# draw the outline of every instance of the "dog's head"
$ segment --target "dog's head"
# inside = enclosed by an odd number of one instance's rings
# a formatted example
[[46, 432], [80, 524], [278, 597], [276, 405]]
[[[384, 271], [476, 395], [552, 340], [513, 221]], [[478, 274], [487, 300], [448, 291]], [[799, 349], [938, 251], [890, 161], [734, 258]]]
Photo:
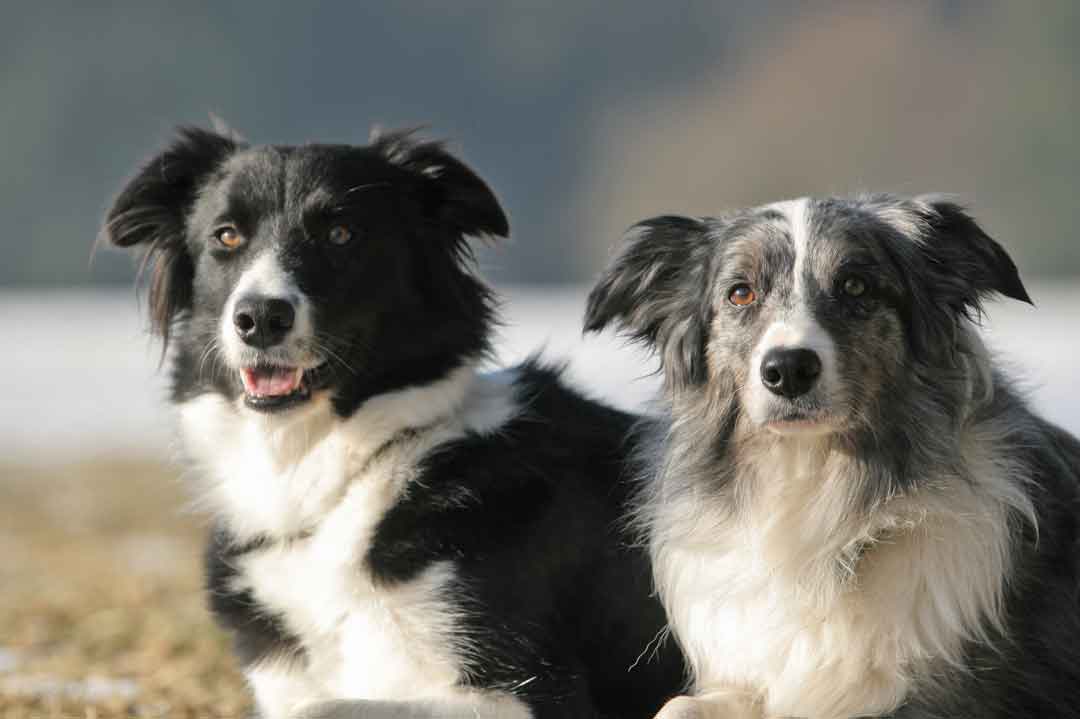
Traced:
[[507, 219], [491, 191], [475, 174], [436, 143], [419, 141], [410, 133], [377, 134], [369, 145], [250, 146], [223, 134], [183, 128], [175, 141], [141, 170], [122, 191], [107, 214], [102, 236], [114, 245], [144, 249], [151, 322], [166, 343], [175, 342], [174, 395], [179, 400], [210, 391], [241, 399], [254, 412], [282, 411], [301, 405], [324, 389], [340, 415], [347, 415], [367, 398], [386, 390], [433, 381], [458, 365], [487, 352], [493, 297], [473, 273], [468, 237], [507, 235]]
[[668, 390], [675, 395], [718, 391], [735, 406], [734, 420], [749, 431], [767, 430], [781, 435], [870, 431], [883, 411], [934, 381], [948, 382], [962, 363], [964, 322], [979, 311], [982, 298], [994, 293], [1029, 302], [1013, 261], [960, 207], [942, 199], [872, 196], [853, 199], [795, 200], [737, 212], [715, 218], [659, 217], [632, 227], [621, 251], [590, 295], [585, 328], [595, 331], [615, 322], [630, 336], [654, 347], [661, 359]]

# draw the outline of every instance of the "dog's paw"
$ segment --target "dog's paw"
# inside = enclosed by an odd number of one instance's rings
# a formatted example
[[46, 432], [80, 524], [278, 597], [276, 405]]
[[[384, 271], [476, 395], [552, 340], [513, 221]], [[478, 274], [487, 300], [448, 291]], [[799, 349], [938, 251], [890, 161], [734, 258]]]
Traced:
[[356, 702], [348, 701], [332, 700], [326, 701], [311, 702], [301, 706], [290, 714], [289, 719], [357, 719], [371, 714], [361, 711], [360, 705]]
[[675, 697], [667, 702], [654, 719], [764, 719], [760, 705], [750, 696], [741, 692], [733, 692], [721, 691], [697, 697], [683, 695]]
[[703, 701], [692, 697], [683, 695], [675, 697], [665, 703], [654, 719], [710, 719], [709, 707]]

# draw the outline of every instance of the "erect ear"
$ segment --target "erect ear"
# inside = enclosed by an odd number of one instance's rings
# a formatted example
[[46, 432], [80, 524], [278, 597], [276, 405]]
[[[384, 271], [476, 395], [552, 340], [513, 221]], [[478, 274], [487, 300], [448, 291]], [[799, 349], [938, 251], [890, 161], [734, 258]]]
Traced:
[[392, 163], [416, 173], [425, 189], [424, 203], [431, 213], [433, 220], [460, 236], [489, 236], [506, 237], [509, 232], [508, 220], [496, 197], [486, 183], [462, 162], [446, 151], [441, 142], [419, 140], [413, 130], [382, 133], [377, 130], [372, 135], [372, 145]]
[[984, 232], [972, 217], [958, 204], [935, 197], [921, 197], [915, 199], [923, 226], [920, 245], [938, 287], [953, 308], [963, 313], [978, 312], [983, 299], [995, 293], [1024, 302], [1032, 302], [1019, 276], [1017, 267], [1004, 249]]
[[669, 386], [679, 388], [703, 382], [707, 377], [705, 351], [709, 306], [706, 289], [708, 285], [709, 257], [706, 225], [697, 219], [675, 216], [661, 216], [633, 225], [624, 236], [621, 250], [605, 270], [588, 297], [585, 321], [585, 331], [598, 331], [613, 323], [626, 335], [651, 347], [658, 355]]
[[139, 273], [150, 271], [149, 299], [151, 326], [167, 343], [172, 323], [179, 314], [190, 307], [194, 265], [185, 245], [185, 226], [187, 216], [203, 183], [239, 145], [235, 140], [213, 132], [189, 127], [180, 129], [173, 143], [147, 163], [122, 190], [107, 213], [100, 238], [116, 246], [140, 248], [144, 254]]

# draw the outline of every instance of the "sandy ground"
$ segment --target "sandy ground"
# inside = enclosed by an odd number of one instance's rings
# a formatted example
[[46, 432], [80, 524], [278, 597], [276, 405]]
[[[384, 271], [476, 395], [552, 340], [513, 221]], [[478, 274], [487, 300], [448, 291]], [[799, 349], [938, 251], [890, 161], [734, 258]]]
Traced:
[[175, 470], [154, 461], [99, 461], [42, 467], [0, 466], [0, 666], [0, 718], [149, 716], [190, 717], [233, 717], [246, 715], [247, 698], [242, 680], [233, 667], [225, 637], [213, 626], [203, 605], [199, 563], [202, 528], [200, 519], [184, 510], [186, 499]]
[[[5, 327], [6, 350], [0, 356], [0, 606], [0, 719], [31, 717], [118, 717], [123, 716], [236, 717], [249, 711], [246, 689], [231, 663], [225, 638], [214, 628], [204, 608], [198, 571], [203, 520], [185, 510], [187, 499], [178, 468], [167, 459], [174, 453], [174, 425], [164, 400], [166, 379], [158, 369], [158, 351], [145, 335], [132, 292], [84, 294], [0, 293], [0, 324]], [[507, 298], [498, 348], [501, 362], [517, 361], [542, 347], [545, 358], [571, 359], [568, 374], [590, 392], [626, 408], [641, 408], [657, 388], [648, 359], [610, 336], [582, 339], [579, 331], [584, 295], [582, 288], [511, 288]], [[1012, 304], [992, 305], [987, 328], [992, 346], [1024, 376], [1039, 410], [1075, 432], [1080, 432], [1080, 383], [1075, 381], [1080, 353], [1080, 289], [1077, 282], [1033, 286], [1038, 309]]]

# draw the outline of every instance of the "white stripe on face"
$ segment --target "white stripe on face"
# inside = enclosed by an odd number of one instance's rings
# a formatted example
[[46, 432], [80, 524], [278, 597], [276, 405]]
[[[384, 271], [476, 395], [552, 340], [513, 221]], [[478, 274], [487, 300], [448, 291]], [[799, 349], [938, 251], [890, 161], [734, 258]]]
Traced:
[[785, 306], [779, 309], [775, 320], [762, 335], [751, 356], [746, 401], [749, 416], [756, 422], [764, 422], [778, 399], [764, 387], [760, 379], [760, 368], [766, 353], [775, 348], [808, 349], [817, 353], [822, 363], [822, 373], [815, 390], [826, 402], [838, 379], [835, 345], [828, 333], [818, 322], [814, 315], [811, 300], [808, 295], [804, 279], [809, 261], [810, 230], [809, 221], [809, 198], [802, 198], [769, 205], [788, 219], [788, 233], [792, 242], [795, 256], [792, 268], [792, 292]]
[[293, 305], [295, 313], [294, 325], [281, 349], [271, 348], [267, 354], [279, 356], [287, 352], [296, 341], [310, 338], [313, 333], [310, 303], [307, 298], [280, 264], [276, 247], [270, 247], [262, 252], [242, 274], [224, 307], [220, 321], [220, 332], [226, 358], [232, 366], [237, 367], [252, 363], [244, 360], [252, 355], [252, 350], [241, 341], [234, 327], [233, 318], [236, 304], [240, 298], [251, 295], [284, 299]]
[[804, 277], [809, 249], [809, 198], [805, 197], [776, 203], [769, 207], [783, 214], [788, 220], [788, 232], [793, 244], [795, 255], [793, 270], [793, 295], [796, 302], [802, 301], [804, 290]]
[[262, 252], [242, 275], [232, 294], [231, 300], [249, 293], [292, 300], [301, 293], [291, 278], [280, 265], [275, 247], [270, 247]]

